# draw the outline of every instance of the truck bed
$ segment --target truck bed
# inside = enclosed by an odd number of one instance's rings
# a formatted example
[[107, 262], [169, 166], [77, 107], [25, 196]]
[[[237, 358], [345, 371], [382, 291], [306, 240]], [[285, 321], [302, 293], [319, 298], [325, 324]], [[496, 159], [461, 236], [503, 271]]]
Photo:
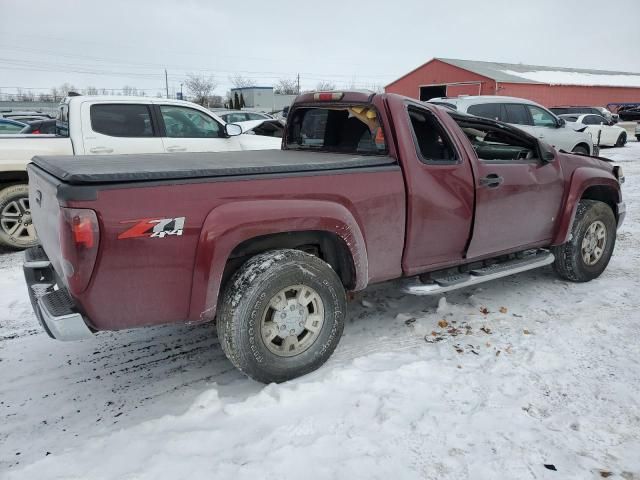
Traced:
[[32, 163], [65, 183], [72, 185], [86, 185], [133, 182], [192, 179], [212, 177], [245, 176], [265, 174], [279, 174], [344, 170], [367, 167], [378, 167], [396, 164], [393, 158], [385, 156], [360, 156], [349, 154], [314, 152], [303, 152], [292, 150], [260, 150], [256, 151], [150, 154], [112, 155], [105, 160], [101, 157], [91, 156], [34, 156]]

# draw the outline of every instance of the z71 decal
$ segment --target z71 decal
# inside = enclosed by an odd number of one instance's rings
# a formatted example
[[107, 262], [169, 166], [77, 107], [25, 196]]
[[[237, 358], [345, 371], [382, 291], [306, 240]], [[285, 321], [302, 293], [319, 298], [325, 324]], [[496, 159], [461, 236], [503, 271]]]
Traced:
[[119, 235], [117, 239], [137, 238], [141, 237], [156, 238], [163, 238], [167, 236], [182, 236], [186, 217], [178, 217], [176, 218], [171, 218], [155, 219], [151, 218], [127, 221], [121, 223], [134, 223], [136, 224]]

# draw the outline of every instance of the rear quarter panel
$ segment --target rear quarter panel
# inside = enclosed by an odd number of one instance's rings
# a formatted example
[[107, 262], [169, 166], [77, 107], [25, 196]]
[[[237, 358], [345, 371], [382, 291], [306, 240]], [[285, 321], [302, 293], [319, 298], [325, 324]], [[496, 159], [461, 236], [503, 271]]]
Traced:
[[[359, 286], [399, 276], [404, 238], [405, 209], [404, 186], [400, 168], [381, 171], [271, 178], [237, 181], [210, 181], [98, 190], [96, 200], [65, 202], [68, 206], [94, 209], [98, 215], [101, 233], [98, 257], [89, 287], [76, 299], [98, 330], [112, 330], [146, 325], [210, 319], [215, 311], [219, 278], [229, 252], [242, 241], [255, 236], [284, 231], [323, 229], [344, 236], [352, 235], [348, 241], [365, 246], [367, 263], [365, 278], [358, 281]], [[117, 238], [137, 220], [186, 217], [183, 235], [160, 238]], [[352, 221], [335, 222], [336, 211]], [[355, 231], [345, 233], [346, 225]]]

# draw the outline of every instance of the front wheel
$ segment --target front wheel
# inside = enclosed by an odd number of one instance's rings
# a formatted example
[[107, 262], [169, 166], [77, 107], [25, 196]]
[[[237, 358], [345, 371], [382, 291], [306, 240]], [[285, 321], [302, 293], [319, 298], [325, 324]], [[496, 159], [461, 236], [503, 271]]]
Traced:
[[571, 239], [566, 243], [552, 249], [555, 256], [554, 268], [561, 277], [571, 281], [580, 282], [586, 282], [598, 277], [606, 268], [613, 252], [616, 238], [616, 220], [610, 207], [603, 202], [591, 200], [581, 200], [578, 205], [571, 233]]
[[224, 293], [218, 312], [217, 327], [218, 337], [225, 354], [236, 367], [255, 380], [265, 383], [285, 381], [306, 374], [320, 367], [334, 351], [342, 334], [346, 310], [346, 298], [343, 286], [338, 276], [330, 266], [319, 258], [297, 250], [282, 249], [260, 254], [247, 261], [231, 279]]
[[7, 186], [0, 191], [0, 245], [14, 249], [24, 249], [37, 245], [38, 241], [31, 217], [31, 211], [29, 207], [28, 186], [23, 184]]
[[627, 140], [627, 136], [625, 132], [622, 132], [619, 136], [616, 142], [615, 146], [618, 147], [622, 147], [626, 144]]

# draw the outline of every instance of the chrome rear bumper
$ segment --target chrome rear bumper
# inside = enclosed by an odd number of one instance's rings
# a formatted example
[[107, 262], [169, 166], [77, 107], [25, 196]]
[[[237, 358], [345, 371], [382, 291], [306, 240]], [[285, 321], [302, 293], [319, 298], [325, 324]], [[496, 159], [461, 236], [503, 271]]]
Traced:
[[93, 333], [87, 325], [83, 316], [78, 312], [73, 300], [64, 286], [58, 285], [56, 274], [42, 247], [38, 246], [26, 250], [23, 269], [30, 299], [36, 316], [44, 329], [50, 337], [64, 341], [72, 341], [92, 337]]

